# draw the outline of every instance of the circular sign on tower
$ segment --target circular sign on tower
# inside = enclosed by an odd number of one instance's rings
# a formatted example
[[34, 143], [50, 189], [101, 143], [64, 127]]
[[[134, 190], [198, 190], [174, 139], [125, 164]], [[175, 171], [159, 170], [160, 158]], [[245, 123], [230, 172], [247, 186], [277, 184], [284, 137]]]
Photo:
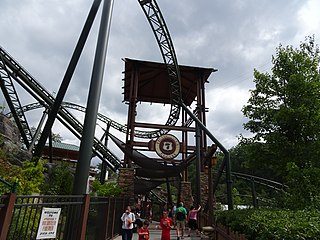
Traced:
[[161, 136], [156, 140], [155, 145], [155, 150], [156, 152], [161, 158], [166, 159], [172, 159], [176, 157], [179, 154], [180, 150], [180, 144], [177, 138], [174, 136], [170, 134], [166, 134]]

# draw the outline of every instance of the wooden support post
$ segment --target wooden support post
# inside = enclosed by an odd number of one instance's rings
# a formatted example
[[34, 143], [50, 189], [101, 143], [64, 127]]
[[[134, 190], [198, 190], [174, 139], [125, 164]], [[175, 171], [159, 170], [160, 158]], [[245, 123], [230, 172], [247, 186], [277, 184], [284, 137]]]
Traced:
[[84, 196], [84, 200], [82, 209], [81, 218], [80, 226], [79, 237], [78, 239], [81, 240], [85, 240], [86, 234], [86, 229], [88, 217], [89, 210], [90, 204], [90, 196], [91, 195], [87, 194], [85, 195]]
[[16, 201], [16, 193], [9, 193], [4, 202], [5, 207], [1, 208], [0, 215], [0, 240], [6, 240], [10, 225], [13, 214], [15, 201]]
[[[114, 230], [115, 226], [115, 221], [117, 221], [116, 216], [116, 207], [117, 205], [116, 198], [113, 198], [114, 202], [113, 209], [113, 214], [112, 221], [113, 219], [112, 224], [112, 236], [116, 235], [115, 234]], [[109, 206], [111, 205], [111, 201], [110, 199]], [[110, 211], [110, 207], [109, 209], [108, 213]]]

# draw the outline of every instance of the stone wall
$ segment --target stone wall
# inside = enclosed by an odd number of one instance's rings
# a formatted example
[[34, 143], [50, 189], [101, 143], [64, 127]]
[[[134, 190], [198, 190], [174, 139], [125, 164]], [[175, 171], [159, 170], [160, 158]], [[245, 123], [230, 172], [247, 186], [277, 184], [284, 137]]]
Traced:
[[134, 169], [132, 168], [121, 168], [119, 169], [118, 182], [117, 180], [119, 187], [126, 189], [122, 192], [121, 197], [131, 198], [130, 199], [130, 204], [133, 205], [134, 201]]
[[204, 207], [208, 200], [208, 175], [203, 172], [201, 172], [200, 177], [201, 187], [200, 191], [201, 195], [201, 201], [202, 201], [201, 205]]
[[[201, 188], [200, 193], [201, 191], [201, 196], [202, 206], [206, 206], [208, 199], [208, 191], [209, 193], [208, 185], [208, 174], [203, 172], [201, 172], [200, 178], [201, 184]], [[213, 203], [212, 201], [213, 206], [214, 208], [216, 204], [215, 200], [215, 197], [213, 195]], [[213, 181], [212, 184], [214, 184]]]
[[180, 195], [179, 202], [183, 202], [184, 204], [184, 206], [188, 211], [190, 208], [193, 204], [193, 199], [192, 195], [191, 182], [180, 181]]

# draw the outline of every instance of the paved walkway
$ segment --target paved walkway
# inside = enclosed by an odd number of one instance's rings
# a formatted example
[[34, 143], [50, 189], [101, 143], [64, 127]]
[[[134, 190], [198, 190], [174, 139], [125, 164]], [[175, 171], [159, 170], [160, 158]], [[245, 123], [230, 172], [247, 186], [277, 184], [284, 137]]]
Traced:
[[[159, 223], [153, 221], [149, 226], [150, 238], [148, 239], [153, 240], [161, 240], [161, 229], [156, 229], [156, 227]], [[197, 234], [193, 231], [191, 232], [191, 236], [189, 237], [187, 237], [188, 232], [187, 230], [185, 236], [183, 240], [199, 240], [201, 239], [199, 235], [198, 237]], [[176, 240], [177, 238], [176, 230], [172, 228], [171, 233], [171, 240]], [[134, 233], [132, 240], [138, 240], [138, 234], [136, 233]], [[122, 240], [121, 236], [116, 237], [118, 238], [114, 238], [114, 240]]]

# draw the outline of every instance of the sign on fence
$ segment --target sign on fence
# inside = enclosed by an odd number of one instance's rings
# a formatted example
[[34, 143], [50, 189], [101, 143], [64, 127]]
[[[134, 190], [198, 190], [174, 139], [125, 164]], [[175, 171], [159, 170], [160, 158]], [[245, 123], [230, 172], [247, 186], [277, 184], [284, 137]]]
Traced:
[[42, 239], [55, 238], [60, 214], [61, 210], [61, 208], [43, 208], [42, 211], [41, 217], [38, 229], [38, 231], [36, 239]]

